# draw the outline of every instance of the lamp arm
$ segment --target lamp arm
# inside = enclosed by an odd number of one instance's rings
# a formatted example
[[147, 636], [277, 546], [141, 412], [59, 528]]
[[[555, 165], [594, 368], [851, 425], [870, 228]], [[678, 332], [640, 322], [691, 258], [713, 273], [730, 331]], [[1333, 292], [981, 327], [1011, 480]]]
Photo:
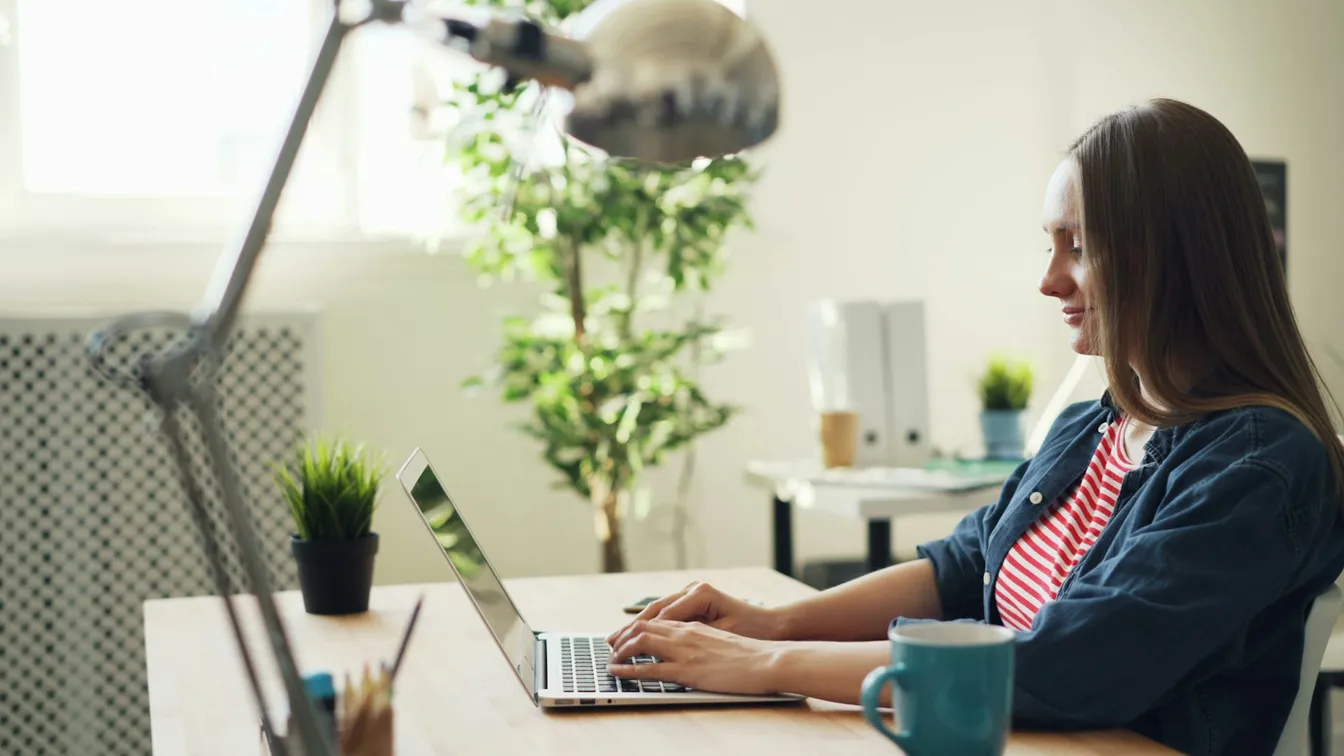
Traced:
[[[319, 101], [329, 79], [347, 33], [372, 20], [399, 19], [403, 2], [374, 0], [370, 16], [354, 24], [344, 21], [336, 4], [293, 115], [250, 222], [236, 248], [220, 257], [201, 304], [189, 319], [162, 313], [131, 314], [90, 335], [86, 350], [96, 371], [117, 384], [137, 386], [158, 409], [161, 429], [185, 493], [245, 667], [266, 742], [292, 755], [337, 752], [329, 733], [318, 726], [315, 708], [306, 694], [285, 629], [275, 605], [272, 583], [217, 413], [214, 379], [257, 261], [272, 229], [275, 213]], [[217, 548], [221, 535], [205, 504], [202, 485], [184, 441], [178, 413], [183, 410], [196, 414], [210, 467], [219, 486], [224, 515], [238, 546], [238, 557], [259, 611], [287, 696], [292, 727], [283, 741], [276, 738], [270, 710], [257, 678], [255, 664], [234, 604], [235, 585]], [[112, 345], [136, 328], [184, 326], [188, 328], [184, 343], [159, 355], [141, 357], [137, 375], [119, 373], [104, 361]]]
[[[353, 23], [343, 20], [339, 1], [334, 3], [332, 16], [248, 226], [237, 245], [220, 256], [201, 302], [189, 318], [173, 313], [152, 312], [127, 315], [92, 333], [85, 348], [94, 370], [113, 383], [142, 390], [158, 410], [161, 431], [178, 472], [218, 592], [222, 599], [259, 715], [263, 740], [275, 755], [336, 754], [336, 744], [319, 724], [315, 706], [307, 695], [283, 624], [276, 607], [269, 573], [217, 413], [215, 378], [257, 262], [273, 228], [274, 217], [314, 114], [334, 68], [346, 36], [355, 28], [374, 21], [401, 22], [407, 0], [370, 0], [367, 16]], [[183, 410], [196, 415], [210, 468], [219, 486], [225, 520], [238, 546], [238, 557], [248, 582], [244, 589], [254, 594], [261, 618], [288, 699], [291, 728], [284, 739], [277, 738], [267, 702], [258, 679], [254, 657], [240, 623], [234, 595], [240, 587], [232, 579], [217, 546], [222, 536], [206, 504], [203, 483], [195, 472], [178, 417]], [[136, 373], [122, 373], [106, 362], [112, 347], [134, 330], [154, 327], [187, 328], [184, 342], [157, 355], [141, 355]], [[514, 49], [528, 59], [526, 45], [536, 39], [525, 31], [520, 51], [518, 39], [500, 40], [514, 28], [531, 29], [527, 24], [485, 26], [492, 34], [481, 37], [471, 34], [473, 24], [448, 22], [451, 29], [476, 44], [494, 36], [493, 50]]]
[[[238, 647], [260, 716], [263, 737], [273, 753], [300, 756], [336, 753], [329, 731], [319, 727], [316, 709], [306, 692], [275, 602], [266, 562], [217, 413], [215, 379], [258, 260], [272, 230], [275, 215], [311, 121], [347, 34], [370, 22], [402, 23], [410, 0], [363, 0], [367, 13], [356, 21], [342, 18], [341, 0], [332, 0], [332, 17], [243, 237], [219, 259], [200, 303], [190, 316], [155, 312], [128, 314], [91, 333], [85, 349], [94, 370], [108, 381], [143, 391], [160, 413], [160, 428], [176, 468]], [[655, 91], [616, 89], [609, 105], [586, 113], [576, 133], [614, 154], [664, 160], [694, 154], [724, 154], [755, 144], [775, 129], [775, 72], [767, 52], [757, 44], [753, 68], [738, 76], [738, 56], [719, 62], [719, 80], [762, 89], [769, 94], [749, 112], [726, 106], [719, 90], [696, 92], [694, 76]], [[510, 83], [531, 78], [546, 86], [572, 89], [591, 80], [596, 66], [587, 45], [524, 19], [489, 18], [483, 23], [456, 17], [429, 24], [439, 41], [507, 72]], [[234, 602], [236, 592], [252, 592], [288, 698], [291, 727], [284, 740], [278, 740]], [[196, 415], [210, 468], [219, 486], [223, 517], [236, 543], [246, 585], [239, 586], [229, 572], [218, 547], [223, 533], [210, 512], [184, 440], [179, 412]], [[667, 36], [665, 30], [626, 26], [646, 16], [645, 8], [658, 8], [651, 18], [674, 29], [706, 19], [722, 26], [727, 17], [719, 6], [699, 0], [699, 6], [648, 2], [626, 6], [617, 36], [633, 28], [649, 44]], [[186, 328], [185, 340], [160, 354], [141, 356], [134, 372], [116, 370], [105, 360], [113, 346], [132, 331], [149, 327]], [[621, 56], [604, 64], [613, 70], [637, 67], [648, 59], [662, 64], [666, 58], [651, 52], [644, 56]], [[682, 68], [702, 60], [683, 51]], [[691, 7], [690, 17], [679, 13]]]
[[345, 37], [355, 27], [341, 20], [338, 11], [333, 16], [312, 64], [311, 72], [300, 95], [293, 118], [285, 133], [270, 174], [258, 198], [254, 214], [241, 239], [233, 249], [221, 255], [196, 313], [203, 338], [213, 345], [225, 343], [237, 317], [250, 278], [271, 231], [275, 214], [319, 101], [330, 77]]

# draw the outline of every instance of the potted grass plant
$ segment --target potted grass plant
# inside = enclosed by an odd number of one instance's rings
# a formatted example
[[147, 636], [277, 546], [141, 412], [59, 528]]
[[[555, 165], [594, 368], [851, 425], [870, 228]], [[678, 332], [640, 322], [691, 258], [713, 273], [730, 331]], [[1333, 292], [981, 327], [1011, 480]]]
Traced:
[[371, 458], [364, 448], [339, 439], [316, 439], [296, 445], [290, 460], [275, 466], [275, 478], [288, 507], [296, 531], [290, 536], [291, 551], [295, 559], [305, 608], [309, 613], [323, 615], [355, 614], [367, 611], [379, 538], [371, 529], [379, 485], [386, 469], [382, 462]]
[[980, 418], [986, 459], [1022, 459], [1025, 446], [1022, 418], [1033, 390], [1033, 371], [1026, 362], [1016, 362], [997, 356], [990, 359], [978, 382], [978, 390], [982, 407]]

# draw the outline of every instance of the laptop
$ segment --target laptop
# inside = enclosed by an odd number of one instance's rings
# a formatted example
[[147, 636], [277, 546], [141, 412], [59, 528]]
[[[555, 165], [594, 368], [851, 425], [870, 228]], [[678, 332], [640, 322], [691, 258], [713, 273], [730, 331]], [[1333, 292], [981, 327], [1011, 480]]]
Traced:
[[[699, 704], [797, 701], [801, 696], [786, 694], [758, 696], [709, 693], [666, 682], [633, 681], [614, 678], [605, 668], [610, 651], [604, 636], [534, 630], [528, 625], [509, 595], [476, 538], [423, 451], [417, 448], [396, 475], [419, 515], [445, 557], [511, 667], [536, 705], [543, 708]], [[650, 663], [657, 660], [648, 656], [634, 658], [635, 663]]]

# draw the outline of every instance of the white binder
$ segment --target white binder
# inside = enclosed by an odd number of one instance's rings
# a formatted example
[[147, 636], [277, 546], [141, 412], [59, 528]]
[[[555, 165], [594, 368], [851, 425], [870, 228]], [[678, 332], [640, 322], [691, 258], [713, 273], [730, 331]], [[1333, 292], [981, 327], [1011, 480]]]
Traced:
[[809, 373], [814, 411], [849, 410], [859, 413], [860, 436], [854, 464], [863, 467], [921, 467], [929, 456], [928, 374], [923, 303], [916, 301], [892, 302], [824, 299], [809, 304], [807, 311], [807, 332], [809, 352]]

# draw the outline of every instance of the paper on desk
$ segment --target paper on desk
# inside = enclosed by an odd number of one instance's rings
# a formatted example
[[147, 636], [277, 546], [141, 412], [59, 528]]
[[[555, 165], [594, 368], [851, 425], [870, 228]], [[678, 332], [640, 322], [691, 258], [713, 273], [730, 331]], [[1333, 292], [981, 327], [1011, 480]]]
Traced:
[[991, 474], [977, 475], [957, 474], [941, 470], [927, 470], [919, 468], [884, 467], [866, 467], [862, 468], [836, 468], [822, 470], [809, 477], [809, 482], [815, 485], [837, 485], [882, 488], [897, 488], [949, 492], [962, 492], [1000, 486], [1004, 481], [1004, 476]]

